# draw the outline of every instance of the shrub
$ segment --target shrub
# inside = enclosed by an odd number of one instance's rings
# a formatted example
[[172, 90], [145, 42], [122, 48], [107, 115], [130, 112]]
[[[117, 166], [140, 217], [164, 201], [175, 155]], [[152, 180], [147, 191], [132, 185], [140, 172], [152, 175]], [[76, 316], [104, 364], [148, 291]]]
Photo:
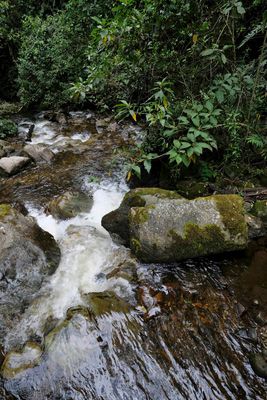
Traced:
[[6, 139], [7, 137], [14, 136], [18, 133], [17, 125], [12, 121], [7, 119], [0, 119], [0, 139]]

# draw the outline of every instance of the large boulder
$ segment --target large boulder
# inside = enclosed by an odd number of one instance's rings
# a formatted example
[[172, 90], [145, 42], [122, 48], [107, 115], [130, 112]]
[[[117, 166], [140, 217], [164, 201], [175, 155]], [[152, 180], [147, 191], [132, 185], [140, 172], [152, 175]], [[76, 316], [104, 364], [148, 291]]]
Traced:
[[30, 161], [31, 160], [27, 157], [16, 156], [13, 156], [9, 157], [4, 157], [0, 159], [0, 175], [8, 176], [11, 175], [15, 174], [24, 168]]
[[217, 195], [189, 200], [185, 199], [173, 192], [160, 189], [134, 189], [125, 196], [119, 209], [114, 211], [103, 218], [102, 225], [111, 233], [121, 237], [125, 244], [130, 246], [135, 255], [144, 262], [173, 262], [185, 259], [243, 249], [247, 247], [248, 237], [248, 230], [245, 218], [242, 197], [235, 195]]
[[36, 144], [31, 144], [24, 146], [23, 151], [25, 153], [32, 159], [37, 163], [44, 162], [50, 162], [52, 161], [54, 157], [54, 153], [48, 148], [42, 145]]
[[93, 203], [93, 197], [81, 192], [68, 191], [50, 201], [46, 208], [46, 212], [50, 214], [57, 219], [67, 219], [72, 218], [76, 216], [81, 213], [88, 212], [91, 210]]
[[182, 197], [174, 191], [170, 191], [158, 188], [138, 188], [132, 190], [126, 194], [119, 208], [105, 215], [102, 219], [102, 226], [112, 235], [114, 239], [118, 239], [120, 242], [129, 247], [130, 245], [129, 215], [131, 207], [142, 207], [146, 205], [153, 205], [157, 203], [160, 199], [181, 199]]
[[6, 334], [19, 321], [20, 316], [28, 305], [32, 302], [46, 277], [52, 274], [57, 267], [60, 259], [60, 250], [52, 236], [40, 228], [32, 217], [25, 216], [7, 204], [1, 204], [0, 207], [0, 346]]

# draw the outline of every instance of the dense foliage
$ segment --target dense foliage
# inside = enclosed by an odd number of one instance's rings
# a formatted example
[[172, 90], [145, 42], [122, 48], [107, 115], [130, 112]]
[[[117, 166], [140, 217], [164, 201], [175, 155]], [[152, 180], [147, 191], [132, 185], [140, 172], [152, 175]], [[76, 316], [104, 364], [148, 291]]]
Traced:
[[266, 117], [266, 87], [267, 39], [266, 28], [267, 14], [264, 0], [223, 0], [216, 2], [209, 0], [116, 0], [112, 1], [102, 0], [34, 1], [7, 0], [0, 1], [1, 9], [0, 45], [3, 49], [5, 61], [3, 73], [12, 77], [12, 90], [17, 84], [17, 92], [24, 106], [58, 107], [74, 101], [84, 105], [93, 104], [103, 111], [115, 108], [119, 119], [129, 117], [138, 123], [146, 123], [147, 137], [142, 147], [135, 151], [131, 161], [135, 174], [140, 174], [142, 163], [148, 172], [153, 160], [158, 159], [167, 164], [173, 174], [177, 175], [194, 165], [203, 179], [213, 179], [218, 172], [225, 172], [226, 167], [238, 174], [251, 173], [250, 166], [257, 166], [258, 171], [267, 161]]
[[6, 119], [0, 118], [0, 139], [6, 139], [7, 137], [14, 136], [16, 135], [18, 131], [17, 126], [14, 122], [8, 119]]

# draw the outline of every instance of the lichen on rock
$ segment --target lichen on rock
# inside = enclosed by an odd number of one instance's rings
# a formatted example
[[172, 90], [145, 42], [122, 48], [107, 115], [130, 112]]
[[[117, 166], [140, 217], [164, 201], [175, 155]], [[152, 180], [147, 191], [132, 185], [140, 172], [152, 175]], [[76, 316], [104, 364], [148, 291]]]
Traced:
[[103, 218], [103, 225], [108, 231], [121, 237], [139, 259], [146, 262], [172, 262], [190, 258], [236, 250], [244, 249], [247, 245], [248, 239], [248, 230], [244, 212], [243, 199], [237, 195], [217, 195], [206, 197], [200, 197], [193, 200], [187, 200], [175, 192], [154, 188], [143, 188], [132, 190], [126, 194], [119, 208]]
[[248, 238], [247, 227], [244, 216], [243, 205], [242, 199], [238, 196], [232, 195], [221, 195], [194, 199], [196, 200], [176, 199], [160, 200], [152, 207], [132, 208], [130, 212], [130, 234], [132, 244], [138, 242], [140, 246], [132, 246], [133, 252], [142, 260], [148, 262], [169, 262], [211, 254], [242, 249], [246, 247]]

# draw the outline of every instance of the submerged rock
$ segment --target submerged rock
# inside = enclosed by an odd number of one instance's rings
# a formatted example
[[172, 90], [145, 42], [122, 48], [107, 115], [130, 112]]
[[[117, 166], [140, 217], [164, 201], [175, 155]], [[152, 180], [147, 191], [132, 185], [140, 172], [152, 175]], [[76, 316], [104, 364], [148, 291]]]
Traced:
[[108, 231], [121, 237], [125, 244], [129, 245], [136, 256], [144, 262], [173, 262], [185, 259], [247, 248], [248, 232], [244, 214], [243, 201], [241, 197], [236, 195], [221, 195], [199, 198], [192, 200], [184, 199], [175, 192], [166, 191], [161, 189], [151, 189], [136, 189], [126, 194], [119, 209], [114, 211], [103, 218], [102, 224]]
[[250, 362], [253, 369], [256, 374], [261, 377], [267, 379], [267, 350], [263, 350], [263, 352], [261, 353], [255, 353], [250, 356]]
[[28, 342], [25, 346], [22, 352], [17, 352], [13, 351], [8, 354], [5, 359], [1, 369], [1, 374], [4, 379], [9, 379], [13, 378], [18, 374], [22, 372], [39, 364], [42, 353], [41, 348], [36, 343]]
[[16, 156], [13, 156], [9, 157], [4, 157], [0, 159], [0, 174], [4, 175], [4, 176], [8, 175], [12, 175], [18, 172], [26, 166], [30, 161], [31, 160], [27, 157]]
[[35, 145], [29, 144], [30, 145], [26, 145], [23, 149], [24, 154], [25, 153], [32, 159], [36, 162], [51, 162], [54, 157], [54, 153], [48, 148], [44, 146], [36, 144]]
[[53, 273], [58, 265], [60, 258], [60, 251], [53, 237], [38, 226], [33, 218], [25, 216], [7, 204], [2, 204], [0, 207], [0, 344], [2, 343], [7, 333], [19, 320], [21, 315], [34, 298], [36, 294], [39, 290], [45, 278]]
[[89, 307], [94, 316], [99, 316], [104, 314], [108, 314], [112, 312], [122, 312], [127, 313], [130, 309], [130, 305], [123, 299], [119, 297], [114, 293], [110, 291], [104, 291], [106, 292], [90, 293], [83, 296], [85, 300], [89, 303]]
[[46, 211], [58, 219], [67, 219], [72, 218], [83, 212], [88, 212], [91, 210], [93, 203], [93, 198], [82, 192], [78, 192], [68, 191], [52, 200], [46, 207]]

